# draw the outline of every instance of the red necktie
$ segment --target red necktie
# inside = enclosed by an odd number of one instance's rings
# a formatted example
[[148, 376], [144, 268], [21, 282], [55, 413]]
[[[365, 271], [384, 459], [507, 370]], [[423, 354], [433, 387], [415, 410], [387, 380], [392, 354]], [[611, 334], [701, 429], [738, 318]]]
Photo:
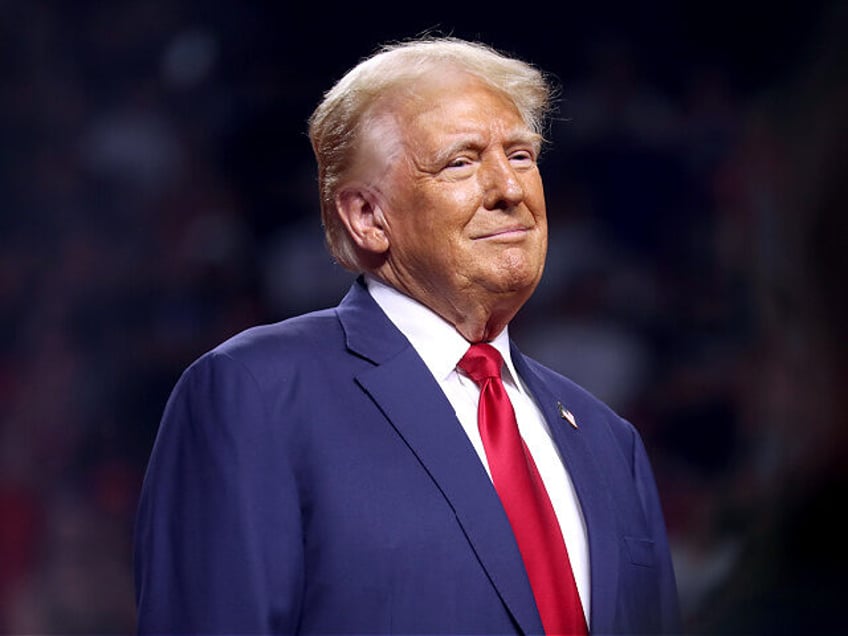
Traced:
[[535, 464], [519, 433], [513, 409], [501, 380], [502, 357], [491, 344], [473, 344], [458, 365], [481, 389], [478, 411], [478, 424], [494, 484], [511, 524], [527, 572], [546, 635], [586, 635], [588, 630], [559, 524]]

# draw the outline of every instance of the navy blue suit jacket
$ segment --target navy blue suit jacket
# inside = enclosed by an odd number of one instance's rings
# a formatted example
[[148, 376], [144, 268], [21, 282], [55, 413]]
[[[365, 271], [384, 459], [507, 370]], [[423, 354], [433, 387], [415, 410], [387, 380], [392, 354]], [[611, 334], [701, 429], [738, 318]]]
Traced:
[[[447, 400], [417, 353], [378, 307], [359, 280], [338, 307], [245, 331], [202, 357], [182, 375], [168, 403], [145, 477], [136, 528], [136, 579], [139, 633], [541, 634], [542, 626], [515, 541], [495, 490]], [[588, 529], [591, 572], [591, 629], [593, 633], [665, 633], [678, 631], [676, 590], [662, 514], [645, 450], [635, 429], [578, 386], [513, 349], [514, 364], [544, 413], [576, 489]], [[558, 413], [558, 401], [571, 410], [580, 426], [575, 431]]]

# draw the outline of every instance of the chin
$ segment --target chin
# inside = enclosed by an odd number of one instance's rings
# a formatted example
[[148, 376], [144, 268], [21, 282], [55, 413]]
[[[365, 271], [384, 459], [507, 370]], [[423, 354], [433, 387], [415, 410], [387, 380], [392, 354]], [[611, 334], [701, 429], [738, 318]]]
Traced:
[[539, 273], [535, 272], [510, 272], [505, 275], [502, 274], [489, 280], [488, 289], [496, 293], [503, 294], [512, 294], [518, 296], [524, 295], [528, 297], [532, 294], [538, 284], [540, 277]]
[[494, 287], [498, 288], [505, 293], [510, 292], [525, 292], [532, 293], [540, 280], [542, 272], [542, 266], [535, 263], [528, 262], [526, 257], [518, 260], [512, 259], [502, 264], [493, 275], [492, 280]]

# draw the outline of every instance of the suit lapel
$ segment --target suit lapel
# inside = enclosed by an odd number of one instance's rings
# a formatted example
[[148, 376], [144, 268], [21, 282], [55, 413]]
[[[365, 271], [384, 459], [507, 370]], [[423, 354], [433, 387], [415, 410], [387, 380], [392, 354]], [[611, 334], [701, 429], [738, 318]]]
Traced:
[[413, 348], [376, 305], [360, 281], [355, 285], [339, 307], [338, 314], [346, 335], [348, 348], [355, 354], [371, 360], [376, 365], [357, 375], [356, 381], [378, 406], [429, 474], [452, 508], [473, 550], [504, 603], [524, 633], [542, 634], [541, 623], [518, 549], [504, 511], [488, 476], [441, 389]]
[[[615, 615], [618, 585], [617, 581], [619, 550], [613, 503], [610, 498], [610, 489], [606, 486], [604, 474], [600, 469], [595, 456], [587, 442], [588, 431], [573, 428], [569, 422], [560, 415], [559, 403], [568, 406], [567, 396], [555, 394], [550, 386], [533, 371], [517, 348], [512, 346], [513, 361], [519, 374], [536, 400], [547, 422], [575, 488], [587, 527], [590, 557], [591, 601], [590, 619], [592, 633], [607, 633], [613, 629], [612, 619]], [[591, 426], [591, 416], [581, 417], [581, 413], [574, 413], [579, 425]]]

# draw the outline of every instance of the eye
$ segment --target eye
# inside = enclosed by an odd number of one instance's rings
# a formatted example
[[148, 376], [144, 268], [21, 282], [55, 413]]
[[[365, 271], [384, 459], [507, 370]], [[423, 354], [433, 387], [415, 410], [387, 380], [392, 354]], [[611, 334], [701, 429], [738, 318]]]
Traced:
[[535, 163], [536, 159], [535, 153], [529, 150], [521, 149], [523, 150], [517, 150], [510, 153], [509, 158], [512, 163], [523, 165], [531, 165]]
[[448, 169], [455, 168], [463, 168], [472, 164], [470, 158], [463, 156], [451, 159], [444, 167]]
[[453, 180], [466, 178], [473, 174], [476, 160], [473, 157], [465, 155], [460, 155], [452, 158], [445, 163], [441, 173], [447, 178]]

